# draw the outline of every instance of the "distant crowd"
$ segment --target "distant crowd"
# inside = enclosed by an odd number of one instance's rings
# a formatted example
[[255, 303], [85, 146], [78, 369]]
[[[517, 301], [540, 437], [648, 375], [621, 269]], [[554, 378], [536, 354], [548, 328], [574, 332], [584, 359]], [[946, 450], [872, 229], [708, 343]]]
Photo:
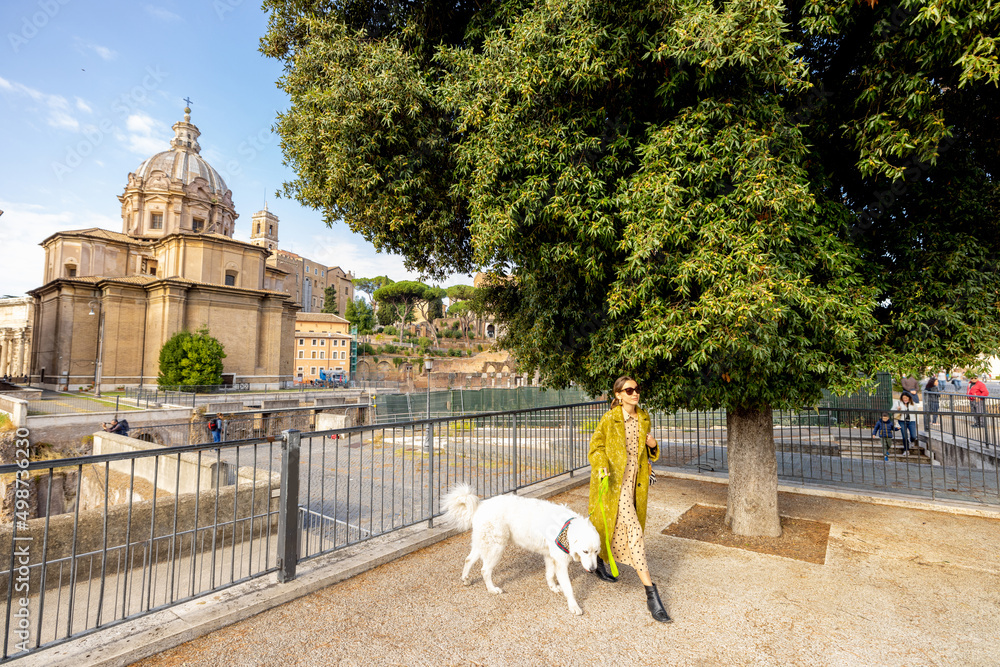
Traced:
[[[900, 381], [901, 390], [898, 398], [894, 400], [891, 412], [883, 412], [872, 431], [872, 436], [881, 439], [884, 459], [888, 461], [896, 432], [901, 434], [904, 456], [908, 456], [912, 447], [918, 440], [917, 415], [923, 415], [924, 431], [931, 431], [938, 425], [942, 394], [963, 394], [968, 398], [969, 408], [973, 415], [971, 429], [984, 429], [984, 414], [986, 410], [986, 400], [990, 395], [989, 389], [977, 374], [969, 373], [966, 378], [940, 373], [921, 382], [912, 377], [903, 377]], [[924, 403], [920, 402], [923, 393]]]

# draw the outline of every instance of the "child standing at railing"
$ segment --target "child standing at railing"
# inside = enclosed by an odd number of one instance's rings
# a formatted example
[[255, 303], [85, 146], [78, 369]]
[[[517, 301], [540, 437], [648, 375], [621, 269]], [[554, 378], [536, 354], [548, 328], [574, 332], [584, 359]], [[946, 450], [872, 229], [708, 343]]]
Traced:
[[888, 454], [894, 434], [894, 430], [900, 430], [894, 424], [889, 414], [884, 412], [879, 421], [877, 421], [872, 433], [873, 437], [880, 437], [883, 450], [884, 461], [888, 461]]

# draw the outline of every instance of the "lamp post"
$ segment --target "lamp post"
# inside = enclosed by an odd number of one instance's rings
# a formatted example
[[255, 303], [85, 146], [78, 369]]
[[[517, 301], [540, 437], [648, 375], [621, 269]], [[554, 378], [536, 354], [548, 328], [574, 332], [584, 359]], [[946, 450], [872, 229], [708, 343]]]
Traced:
[[104, 315], [102, 306], [100, 300], [94, 299], [89, 302], [90, 309], [89, 316], [95, 316], [95, 307], [99, 312], [98, 346], [95, 367], [95, 377], [94, 381], [95, 395], [99, 397], [102, 394], [100, 389], [102, 372], [103, 332], [104, 324]]
[[427, 376], [427, 418], [430, 419], [430, 399], [431, 377], [431, 373], [433, 366], [432, 358], [429, 355], [424, 357], [424, 366]]

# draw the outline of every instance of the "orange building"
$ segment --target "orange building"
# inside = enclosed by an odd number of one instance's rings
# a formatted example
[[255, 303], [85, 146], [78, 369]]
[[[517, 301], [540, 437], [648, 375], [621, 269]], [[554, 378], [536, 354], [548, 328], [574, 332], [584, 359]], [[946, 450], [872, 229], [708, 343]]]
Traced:
[[295, 381], [308, 383], [321, 380], [321, 370], [328, 378], [340, 376], [344, 380], [350, 380], [350, 362], [352, 337], [350, 333], [350, 323], [345, 319], [333, 314], [306, 312], [298, 312], [296, 316], [293, 359], [295, 371]]

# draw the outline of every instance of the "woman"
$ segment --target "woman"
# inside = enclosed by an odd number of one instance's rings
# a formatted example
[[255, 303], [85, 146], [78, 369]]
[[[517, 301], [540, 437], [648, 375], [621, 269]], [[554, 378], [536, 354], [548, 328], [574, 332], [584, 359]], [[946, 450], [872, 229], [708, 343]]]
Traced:
[[937, 375], [932, 375], [929, 379], [924, 388], [924, 394], [926, 409], [924, 417], [925, 430], [930, 430], [931, 426], [937, 425], [938, 414], [940, 407], [940, 397], [941, 389]]
[[[618, 577], [611, 574], [605, 562], [613, 555], [616, 561], [634, 567], [645, 588], [648, 608], [655, 620], [668, 623], [672, 622], [651, 579], [646, 561], [643, 533], [646, 514], [650, 460], [655, 461], [659, 455], [658, 443], [650, 434], [650, 420], [647, 412], [638, 408], [639, 389], [634, 379], [622, 376], [614, 383], [612, 408], [603, 415], [592, 438], [588, 457], [592, 468], [589, 499], [590, 518], [601, 537], [601, 552], [596, 573], [602, 580], [616, 582]], [[601, 494], [601, 480], [608, 476], [610, 493]], [[611, 554], [607, 553], [608, 530], [611, 538]]]
[[916, 407], [913, 397], [909, 392], [904, 391], [894, 403], [893, 410], [898, 424], [902, 431], [902, 435], [904, 451], [904, 455], [909, 455], [910, 443], [916, 443], [917, 437], [917, 431], [916, 416], [921, 410]]

